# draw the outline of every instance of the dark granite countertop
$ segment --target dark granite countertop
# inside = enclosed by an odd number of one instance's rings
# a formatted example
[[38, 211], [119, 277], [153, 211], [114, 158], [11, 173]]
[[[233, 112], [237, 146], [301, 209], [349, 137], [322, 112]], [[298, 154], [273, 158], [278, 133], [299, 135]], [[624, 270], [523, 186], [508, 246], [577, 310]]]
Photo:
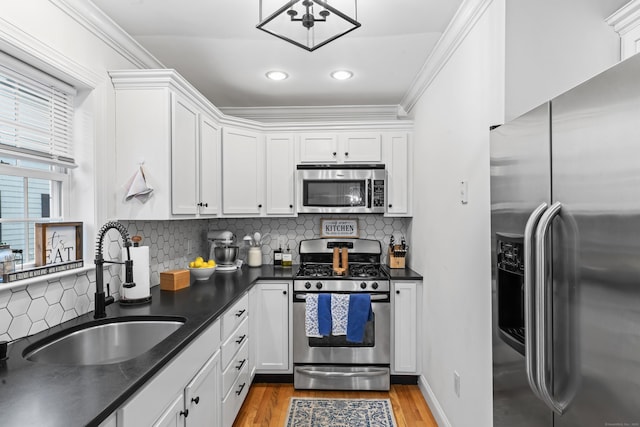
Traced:
[[64, 329], [71, 328], [93, 320], [93, 311], [87, 314], [29, 337], [16, 341], [9, 345], [7, 361], [0, 362], [0, 426], [73, 426], [96, 425], [103, 421], [149, 380], [156, 373], [243, 295], [259, 280], [290, 280], [297, 268], [276, 268], [270, 265], [257, 268], [244, 267], [236, 272], [215, 272], [208, 281], [192, 282], [191, 286], [176, 292], [162, 291], [157, 285], [151, 289], [152, 304], [124, 307], [116, 303], [107, 307], [107, 318], [126, 316], [180, 316], [186, 318], [185, 325], [145, 354], [128, 361], [107, 365], [82, 366], [64, 365], [49, 365], [27, 361], [22, 355], [25, 348], [39, 340]]
[[[286, 268], [265, 265], [259, 268], [244, 267], [236, 272], [215, 272], [208, 281], [192, 281], [192, 286], [175, 292], [161, 291], [158, 285], [151, 289], [152, 304], [125, 307], [116, 303], [107, 307], [107, 318], [115, 318], [126, 316], [180, 316], [186, 319], [185, 325], [145, 354], [128, 361], [107, 365], [82, 366], [66, 365], [50, 365], [28, 361], [21, 356], [29, 345], [58, 332], [94, 320], [92, 312], [29, 337], [10, 343], [8, 351], [8, 359], [0, 362], [0, 426], [71, 426], [98, 425], [124, 403], [156, 373], [253, 286], [259, 280], [291, 280], [298, 267]], [[409, 269], [389, 269], [392, 280], [423, 279], [419, 274]]]
[[409, 268], [399, 269], [395, 269], [387, 268], [391, 280], [422, 280], [423, 276], [413, 270]]

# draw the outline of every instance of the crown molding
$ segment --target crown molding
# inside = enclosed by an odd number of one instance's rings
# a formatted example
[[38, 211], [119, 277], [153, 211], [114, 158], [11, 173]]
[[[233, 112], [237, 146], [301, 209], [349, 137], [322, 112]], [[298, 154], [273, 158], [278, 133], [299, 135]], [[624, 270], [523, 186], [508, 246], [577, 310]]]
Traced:
[[405, 94], [400, 104], [408, 114], [410, 113], [421, 96], [441, 71], [458, 47], [464, 40], [470, 31], [492, 2], [494, 0], [463, 0], [462, 4], [443, 33], [430, 55], [427, 59], [416, 77]]
[[272, 107], [248, 107], [250, 108], [236, 107], [220, 108], [225, 114], [267, 123], [287, 121], [292, 122], [327, 121], [378, 120], [396, 120], [406, 118], [407, 114], [399, 105], [352, 105], [350, 106], [294, 106]]
[[83, 66], [36, 38], [11, 23], [0, 17], [0, 50], [65, 82], [77, 88], [83, 87], [92, 88], [97, 87], [106, 77], [99, 74]]
[[144, 48], [93, 3], [88, 0], [48, 0], [113, 49], [123, 57], [139, 68], [166, 68], [163, 64], [149, 52]]
[[640, 0], [632, 0], [611, 15], [605, 20], [608, 25], [612, 26], [615, 31], [619, 34], [622, 35], [635, 28], [640, 24]]
[[[379, 118], [374, 121], [371, 119], [373, 112], [366, 120], [354, 113], [345, 118], [347, 111], [370, 110], [392, 111], [390, 107], [380, 108], [380, 106], [326, 107], [320, 107], [318, 111], [325, 109], [327, 113], [323, 116], [314, 116], [313, 120], [297, 121], [291, 119], [284, 111], [302, 109], [307, 110], [307, 115], [311, 115], [316, 108], [298, 107], [279, 107], [279, 121], [275, 119], [269, 122], [264, 122], [223, 112], [214, 105], [174, 69], [135, 69], [133, 70], [113, 70], [108, 72], [114, 87], [119, 90], [129, 90], [165, 88], [178, 92], [189, 99], [223, 126], [237, 126], [258, 131], [287, 132], [304, 131], [341, 130], [356, 130], [360, 131], [373, 129], [400, 131], [410, 131], [413, 127], [413, 121], [408, 119], [398, 119], [397, 114], [399, 110], [395, 106], [393, 110], [396, 114], [391, 118]], [[341, 110], [343, 115], [336, 121], [335, 116]], [[267, 106], [264, 110], [272, 110]]]

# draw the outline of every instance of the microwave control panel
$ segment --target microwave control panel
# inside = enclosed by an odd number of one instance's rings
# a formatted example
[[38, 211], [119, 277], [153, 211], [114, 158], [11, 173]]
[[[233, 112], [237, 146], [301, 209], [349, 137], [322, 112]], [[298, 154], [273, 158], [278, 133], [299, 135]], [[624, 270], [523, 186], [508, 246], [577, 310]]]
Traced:
[[373, 180], [373, 207], [380, 207], [384, 208], [385, 203], [384, 196], [385, 191], [384, 180]]

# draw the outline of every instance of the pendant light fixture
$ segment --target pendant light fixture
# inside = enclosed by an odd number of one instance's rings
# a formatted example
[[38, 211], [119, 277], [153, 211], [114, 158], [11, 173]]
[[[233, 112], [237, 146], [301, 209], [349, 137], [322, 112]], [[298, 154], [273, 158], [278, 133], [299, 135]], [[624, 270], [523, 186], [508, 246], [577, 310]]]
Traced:
[[[291, 0], [282, 5], [282, 0], [260, 0], [260, 23], [255, 27], [308, 51], [313, 51], [362, 26], [357, 20], [357, 0], [331, 0], [331, 6], [328, 0]], [[342, 11], [336, 8], [341, 7]]]

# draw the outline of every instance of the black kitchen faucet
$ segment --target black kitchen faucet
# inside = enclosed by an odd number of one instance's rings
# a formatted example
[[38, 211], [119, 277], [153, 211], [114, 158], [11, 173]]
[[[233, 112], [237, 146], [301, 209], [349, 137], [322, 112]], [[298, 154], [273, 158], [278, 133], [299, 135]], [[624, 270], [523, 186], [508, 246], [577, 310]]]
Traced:
[[[106, 317], [106, 306], [114, 302], [114, 297], [110, 295], [105, 297], [103, 270], [104, 263], [125, 264], [125, 282], [122, 287], [131, 288], [135, 286], [133, 279], [133, 262], [130, 257], [130, 248], [132, 244], [127, 231], [123, 225], [119, 222], [111, 221], [103, 225], [99, 231], [96, 243], [96, 253], [94, 262], [96, 266], [96, 285], [95, 300], [94, 319]], [[102, 254], [102, 246], [104, 237], [109, 229], [116, 229], [120, 234], [122, 238], [124, 246], [127, 251], [127, 260], [123, 262], [115, 261], [105, 261]]]

